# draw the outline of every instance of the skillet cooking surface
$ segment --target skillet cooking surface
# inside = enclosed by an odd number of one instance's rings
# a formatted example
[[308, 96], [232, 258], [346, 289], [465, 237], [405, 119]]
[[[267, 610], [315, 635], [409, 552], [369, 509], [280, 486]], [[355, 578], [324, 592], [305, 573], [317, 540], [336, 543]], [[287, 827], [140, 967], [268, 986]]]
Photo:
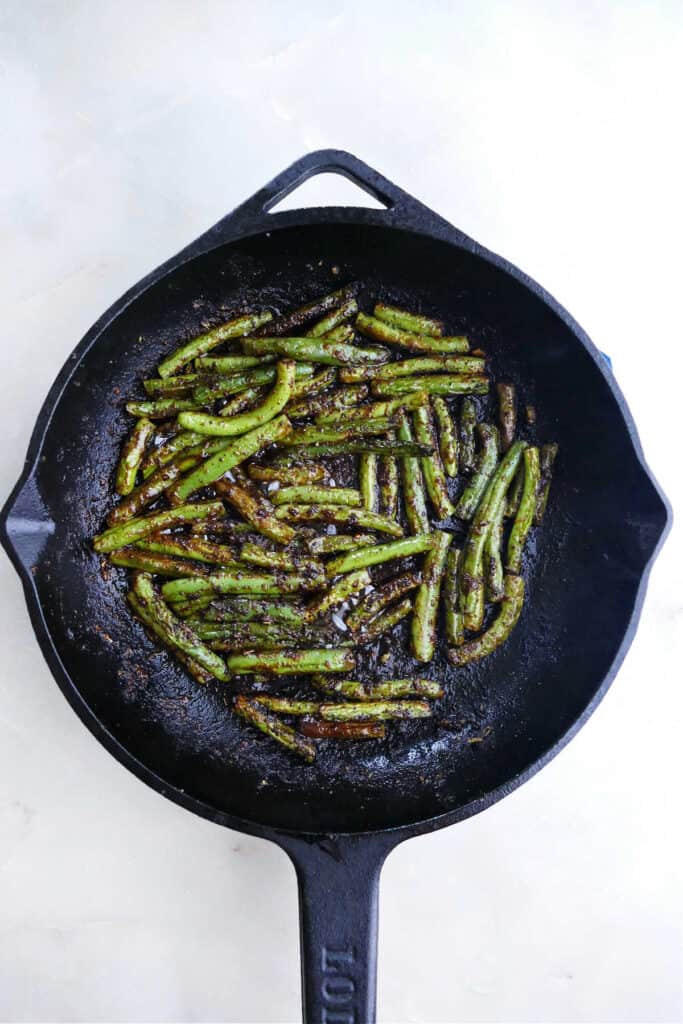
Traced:
[[[214, 810], [266, 825], [307, 832], [355, 832], [402, 826], [454, 810], [506, 784], [540, 758], [566, 733], [598, 691], [628, 630], [640, 579], [665, 523], [665, 508], [645, 477], [614, 395], [592, 359], [564, 322], [526, 287], [480, 257], [431, 238], [379, 226], [338, 223], [285, 228], [234, 242], [192, 260], [160, 280], [115, 318], [76, 367], [57, 404], [36, 474], [38, 491], [56, 527], [33, 573], [47, 625], [64, 667], [101, 723], [135, 758], [167, 783]], [[530, 540], [526, 566], [527, 596], [520, 622], [507, 643], [489, 659], [458, 670], [448, 664], [442, 642], [432, 664], [419, 669], [407, 653], [405, 623], [393, 635], [393, 663], [380, 669], [384, 677], [420, 674], [445, 681], [447, 691], [430, 721], [392, 725], [385, 741], [353, 744], [322, 743], [314, 766], [305, 766], [242, 723], [229, 710], [228, 689], [218, 684], [202, 688], [148, 638], [125, 605], [125, 572], [104, 565], [89, 545], [112, 502], [112, 475], [130, 420], [122, 406], [178, 340], [200, 332], [202, 321], [216, 322], [242, 310], [270, 306], [284, 311], [352, 280], [361, 280], [370, 294], [444, 318], [448, 333], [466, 333], [490, 355], [492, 379], [517, 382], [521, 404], [532, 402], [538, 409], [534, 437], [561, 445], [547, 513]]]

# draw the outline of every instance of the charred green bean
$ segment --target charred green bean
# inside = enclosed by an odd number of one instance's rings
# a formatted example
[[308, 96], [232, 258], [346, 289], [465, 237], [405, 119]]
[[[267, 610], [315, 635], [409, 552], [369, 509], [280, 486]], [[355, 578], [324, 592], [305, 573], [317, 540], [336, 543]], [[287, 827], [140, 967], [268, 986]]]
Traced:
[[238, 695], [235, 699], [234, 707], [236, 712], [240, 717], [288, 750], [311, 764], [315, 759], [316, 753], [314, 744], [282, 721], [279, 717], [259, 706], [257, 702], [249, 699], [243, 695]]
[[270, 652], [257, 651], [252, 653], [237, 654], [230, 657], [227, 662], [229, 670], [237, 674], [262, 673], [281, 675], [352, 671], [355, 666], [355, 658], [352, 652], [345, 648], [331, 649], [323, 648], [318, 649]]
[[448, 653], [449, 660], [456, 666], [462, 666], [490, 655], [497, 648], [508, 639], [518, 620], [522, 609], [524, 594], [524, 582], [522, 577], [510, 574], [505, 576], [505, 592], [497, 618], [486, 632], [458, 647], [451, 648]]
[[361, 333], [375, 340], [417, 352], [430, 353], [467, 353], [470, 347], [467, 337], [441, 337], [437, 338], [424, 335], [415, 334], [392, 326], [375, 317], [359, 313], [356, 318], [355, 325]]
[[115, 481], [116, 492], [123, 496], [129, 495], [135, 486], [136, 479], [146, 448], [154, 433], [155, 429], [154, 424], [147, 417], [141, 417], [136, 423], [122, 450]]
[[462, 493], [455, 509], [455, 514], [458, 518], [465, 519], [471, 518], [476, 510], [489, 482], [495, 471], [498, 460], [498, 431], [492, 424], [483, 423], [476, 425], [481, 443], [481, 451], [476, 464], [476, 470], [468, 485]]
[[425, 559], [423, 569], [423, 581], [417, 591], [415, 601], [411, 632], [412, 647], [414, 656], [418, 661], [427, 662], [432, 660], [436, 643], [437, 619], [441, 587], [448, 550], [453, 538], [451, 534], [438, 531], [433, 536], [432, 546]]
[[408, 557], [423, 553], [431, 549], [434, 535], [428, 534], [421, 534], [411, 537], [358, 549], [334, 559], [327, 563], [326, 570], [329, 576], [345, 573], [400, 558]]
[[294, 523], [309, 522], [324, 522], [332, 524], [371, 530], [386, 533], [399, 537], [403, 535], [403, 530], [399, 523], [384, 516], [369, 511], [363, 508], [350, 508], [346, 506], [317, 504], [309, 505], [291, 505], [278, 506], [275, 512], [276, 518]]
[[241, 316], [213, 328], [176, 349], [171, 355], [160, 363], [158, 368], [159, 376], [163, 378], [171, 376], [188, 363], [228, 340], [246, 335], [272, 320], [272, 315], [269, 311], [256, 314], [249, 314]]
[[445, 472], [450, 478], [458, 475], [458, 441], [456, 428], [445, 400], [440, 395], [434, 395], [431, 402], [438, 430], [439, 451]]
[[419, 314], [415, 314], [399, 308], [383, 303], [376, 303], [373, 312], [375, 318], [398, 328], [414, 334], [438, 338], [443, 335], [443, 324], [439, 321]]
[[528, 533], [533, 521], [536, 509], [537, 495], [540, 476], [539, 459], [539, 450], [535, 447], [527, 447], [523, 453], [524, 475], [524, 480], [520, 504], [510, 532], [507, 548], [506, 568], [513, 573], [519, 573], [521, 568], [522, 554]]

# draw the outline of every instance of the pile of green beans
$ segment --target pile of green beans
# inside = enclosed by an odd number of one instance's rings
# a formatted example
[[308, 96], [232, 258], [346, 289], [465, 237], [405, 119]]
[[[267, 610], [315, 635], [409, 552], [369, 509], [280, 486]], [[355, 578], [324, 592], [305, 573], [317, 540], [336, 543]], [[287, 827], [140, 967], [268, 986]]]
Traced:
[[[522, 613], [527, 540], [545, 514], [558, 445], [536, 446], [529, 433], [537, 422], [536, 407], [519, 400], [516, 384], [489, 379], [486, 354], [435, 316], [406, 310], [384, 301], [362, 311], [355, 283], [292, 310], [244, 312], [179, 343], [141, 383], [141, 393], [124, 401], [135, 420], [113, 475], [116, 500], [93, 550], [131, 578], [127, 604], [153, 639], [169, 650], [198, 685], [218, 683], [234, 690], [233, 711], [243, 721], [310, 765], [320, 742], [381, 741], [392, 723], [432, 717], [433, 702], [446, 697], [443, 681], [422, 677], [440, 649], [458, 669], [491, 654], [506, 641]], [[411, 649], [415, 678], [385, 678], [396, 645]], [[368, 657], [382, 678], [357, 678]]]

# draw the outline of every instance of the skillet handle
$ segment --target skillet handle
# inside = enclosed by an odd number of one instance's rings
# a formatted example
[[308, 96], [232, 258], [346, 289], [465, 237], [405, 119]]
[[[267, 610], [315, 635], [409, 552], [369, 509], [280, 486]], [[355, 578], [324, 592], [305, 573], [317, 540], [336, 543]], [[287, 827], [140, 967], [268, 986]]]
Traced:
[[287, 837], [281, 844], [293, 861], [298, 878], [301, 938], [303, 1024], [374, 1024], [376, 1007], [377, 926], [379, 876], [384, 860], [396, 841], [380, 834], [304, 840], [298, 837]]

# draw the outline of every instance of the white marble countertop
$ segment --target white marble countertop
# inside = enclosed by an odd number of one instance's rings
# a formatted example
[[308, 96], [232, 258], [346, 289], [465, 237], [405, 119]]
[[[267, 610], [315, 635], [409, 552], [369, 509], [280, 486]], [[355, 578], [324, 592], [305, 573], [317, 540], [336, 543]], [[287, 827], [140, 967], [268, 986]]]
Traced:
[[[677, 3], [313, 3], [100, 0], [96, 3], [5, 1], [0, 17], [2, 371], [0, 493], [4, 500], [19, 473], [35, 416], [55, 374], [86, 329], [123, 291], [301, 154], [326, 145], [350, 150], [545, 284], [609, 354], [639, 427], [647, 458], [675, 506], [683, 496], [681, 468], [681, 4]], [[478, 818], [402, 846], [386, 864], [381, 889], [379, 1020], [398, 1022], [673, 1022], [680, 1016], [680, 820], [679, 779], [683, 545], [676, 528], [653, 572], [639, 632], [614, 686], [590, 722], [562, 754], [526, 786]], [[4, 554], [0, 562], [3, 680], [0, 719], [0, 1018], [5, 1021], [296, 1021], [300, 1012], [295, 873], [273, 845], [213, 826], [160, 799], [117, 764], [82, 727], [55, 686], [33, 639], [18, 580]], [[341, 180], [308, 185], [309, 201], [356, 201], [354, 188]]]

